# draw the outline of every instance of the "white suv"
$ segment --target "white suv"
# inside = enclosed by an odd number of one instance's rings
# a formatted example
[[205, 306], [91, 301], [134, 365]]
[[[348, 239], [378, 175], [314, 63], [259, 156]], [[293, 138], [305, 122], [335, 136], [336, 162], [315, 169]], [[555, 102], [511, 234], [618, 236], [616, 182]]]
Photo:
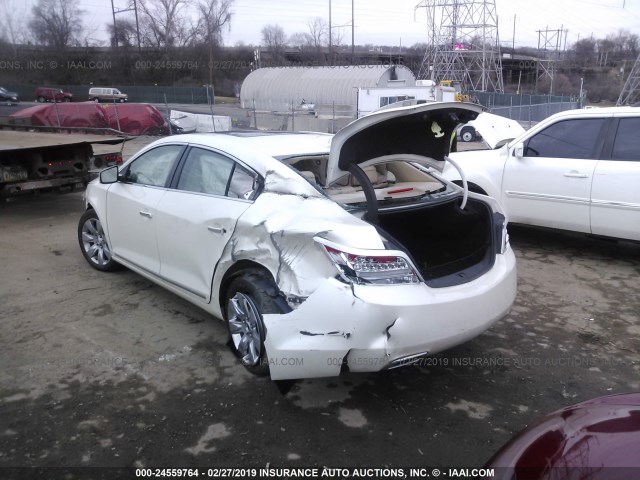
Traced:
[[[632, 107], [613, 107], [609, 108], [574, 110], [553, 115], [497, 150], [461, 152], [450, 155], [464, 171], [470, 190], [492, 196], [502, 204], [510, 222], [548, 227], [626, 239], [640, 240], [640, 133], [640, 109]], [[456, 169], [446, 166], [443, 176], [461, 185], [461, 177]], [[480, 116], [476, 122], [476, 128], [481, 129]]]

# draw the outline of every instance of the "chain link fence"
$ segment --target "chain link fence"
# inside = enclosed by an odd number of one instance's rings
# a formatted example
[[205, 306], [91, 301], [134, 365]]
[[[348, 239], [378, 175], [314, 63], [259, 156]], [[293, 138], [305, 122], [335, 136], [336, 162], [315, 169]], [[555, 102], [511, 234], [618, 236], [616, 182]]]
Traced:
[[254, 108], [247, 110], [248, 122], [244, 125], [248, 128], [263, 130], [292, 131], [308, 131], [328, 133], [335, 133], [355, 119], [356, 115], [355, 106], [330, 104], [332, 105], [304, 105], [305, 108], [295, 107], [286, 112], [268, 111], [261, 111]]
[[471, 92], [470, 96], [474, 101], [486, 107], [489, 112], [514, 120], [518, 121], [529, 128], [534, 124], [539, 122], [552, 115], [563, 111], [582, 108], [582, 102], [580, 97], [568, 96], [539, 95], [523, 94], [504, 94], [485, 92]]
[[[117, 88], [123, 93], [128, 94], [128, 101], [134, 103], [165, 103], [192, 104], [207, 104], [214, 93], [210, 87], [203, 86], [199, 87], [180, 87], [155, 85], [151, 86], [109, 85], [85, 85], [81, 86], [75, 85], [45, 85], [49, 87], [60, 89], [73, 94], [73, 100], [79, 102], [88, 100], [89, 89], [93, 87], [104, 87]], [[20, 101], [36, 101], [35, 87], [30, 85], [2, 85], [10, 91], [14, 91], [18, 93]]]

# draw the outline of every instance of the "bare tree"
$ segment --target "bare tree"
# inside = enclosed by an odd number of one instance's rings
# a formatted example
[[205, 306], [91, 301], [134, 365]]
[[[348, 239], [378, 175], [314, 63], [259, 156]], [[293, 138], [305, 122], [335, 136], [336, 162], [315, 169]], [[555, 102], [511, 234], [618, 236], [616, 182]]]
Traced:
[[329, 28], [327, 22], [323, 18], [319, 17], [315, 17], [307, 22], [308, 30], [309, 28], [308, 36], [311, 47], [312, 45], [318, 52], [323, 46], [328, 45], [328, 38]]
[[584, 67], [591, 66], [594, 60], [596, 53], [596, 42], [593, 40], [588, 38], [580, 40], [574, 44], [573, 49], [575, 57], [575, 61], [580, 65]]
[[115, 27], [115, 29], [113, 23], [107, 23], [107, 30], [109, 34], [110, 44], [113, 47], [120, 45], [126, 47], [131, 47], [135, 45], [137, 41], [137, 34], [135, 22], [128, 19], [117, 20]]
[[288, 41], [288, 45], [302, 49], [308, 47], [311, 43], [310, 37], [307, 33], [301, 32], [296, 32], [290, 36]]
[[186, 45], [191, 39], [193, 29], [189, 28], [187, 24], [187, 18], [184, 12], [184, 8], [188, 4], [188, 0], [139, 0], [141, 18], [143, 43], [148, 46], [160, 48], [167, 48]]
[[210, 45], [214, 44], [218, 45], [222, 43], [222, 33], [225, 28], [230, 29], [230, 24], [233, 13], [231, 10], [234, 0], [199, 0], [196, 4], [198, 12], [198, 20], [195, 31], [195, 41], [206, 43]]
[[63, 50], [72, 44], [77, 42], [83, 28], [82, 21], [82, 16], [85, 12], [78, 7], [75, 0], [38, 0], [38, 2], [32, 9], [32, 17], [29, 23], [29, 27], [35, 39], [42, 44], [53, 47], [58, 50]]
[[27, 16], [26, 9], [23, 2], [19, 2], [10, 0], [5, 0], [0, 3], [0, 40], [3, 40], [10, 45], [14, 55], [18, 55], [16, 46], [27, 41], [28, 34], [25, 28], [26, 24], [24, 20]]
[[203, 43], [208, 46], [209, 65], [209, 84], [213, 84], [213, 46], [222, 44], [222, 32], [225, 26], [230, 29], [230, 23], [232, 16], [231, 7], [234, 0], [199, 0], [196, 5], [198, 10], [198, 21], [194, 31], [193, 38], [196, 43]]
[[263, 27], [261, 31], [262, 39], [262, 43], [269, 51], [276, 64], [280, 63], [284, 61], [284, 51], [286, 43], [286, 36], [282, 27], [277, 24], [271, 24]]

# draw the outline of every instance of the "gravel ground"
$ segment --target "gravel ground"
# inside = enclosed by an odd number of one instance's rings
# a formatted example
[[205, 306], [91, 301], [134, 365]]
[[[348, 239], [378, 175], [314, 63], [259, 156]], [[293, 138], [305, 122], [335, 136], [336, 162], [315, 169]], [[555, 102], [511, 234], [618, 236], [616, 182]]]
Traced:
[[81, 193], [21, 198], [0, 206], [0, 319], [0, 467], [35, 466], [132, 466], [143, 467], [286, 466], [481, 466], [511, 435], [542, 414], [595, 396], [640, 390], [640, 297], [636, 289], [640, 266], [640, 246], [530, 228], [510, 227], [511, 242], [518, 258], [519, 293], [511, 314], [480, 337], [417, 366], [376, 374], [351, 374], [335, 379], [301, 381], [284, 396], [268, 379], [251, 377], [226, 348], [224, 324], [128, 270], [106, 275], [88, 267], [79, 250], [75, 232], [83, 207]]

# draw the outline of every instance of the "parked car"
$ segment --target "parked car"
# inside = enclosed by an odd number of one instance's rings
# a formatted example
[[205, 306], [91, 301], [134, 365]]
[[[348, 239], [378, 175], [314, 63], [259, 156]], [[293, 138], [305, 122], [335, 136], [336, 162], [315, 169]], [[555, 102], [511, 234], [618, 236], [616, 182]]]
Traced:
[[70, 93], [58, 88], [44, 87], [37, 87], [34, 94], [37, 101], [42, 103], [45, 102], [53, 102], [55, 99], [55, 102], [69, 102], [73, 101], [73, 95]]
[[81, 128], [110, 128], [131, 135], [162, 135], [169, 134], [169, 125], [162, 115], [154, 106], [146, 104], [104, 105], [99, 105], [89, 102], [80, 102], [72, 104], [50, 105], [39, 105], [18, 111], [10, 115], [9, 120], [10, 124], [24, 125]]
[[[464, 170], [470, 190], [491, 196], [499, 200], [504, 208], [510, 222], [541, 226], [625, 239], [640, 240], [640, 137], [640, 110], [632, 107], [615, 107], [609, 108], [572, 110], [553, 115], [497, 150], [461, 152], [450, 155]], [[443, 174], [448, 179], [462, 184], [461, 175], [448, 165]], [[479, 130], [479, 118], [475, 123]]]
[[480, 107], [451, 102], [381, 111], [355, 121], [336, 134], [244, 132], [171, 136], [152, 143], [120, 167], [105, 169], [86, 190], [86, 210], [77, 225], [80, 249], [91, 266], [105, 272], [123, 265], [226, 321], [232, 347], [248, 370], [259, 375], [270, 371], [272, 380], [335, 376], [342, 371], [368, 372], [401, 366], [474, 338], [507, 313], [515, 297], [516, 285], [515, 257], [509, 245], [505, 219], [494, 199], [468, 193], [439, 177], [454, 128], [476, 116]]
[[461, 141], [466, 142], [473, 142], [478, 140], [482, 138], [480, 134], [476, 130], [473, 124], [473, 120], [467, 124], [460, 127], [458, 131], [458, 137]]
[[640, 467], [640, 393], [601, 397], [563, 408], [536, 421], [513, 438], [492, 457], [485, 467], [495, 469], [496, 478], [503, 480], [524, 478], [528, 479], [575, 478], [594, 480], [603, 480], [633, 478]]
[[128, 95], [119, 91], [118, 89], [114, 88], [96, 87], [92, 87], [89, 91], [88, 97], [89, 101], [94, 101], [98, 103], [103, 101], [106, 102], [116, 102], [123, 103], [128, 101]]
[[0, 101], [10, 103], [17, 103], [18, 101], [18, 93], [9, 91], [3, 87], [0, 87]]

